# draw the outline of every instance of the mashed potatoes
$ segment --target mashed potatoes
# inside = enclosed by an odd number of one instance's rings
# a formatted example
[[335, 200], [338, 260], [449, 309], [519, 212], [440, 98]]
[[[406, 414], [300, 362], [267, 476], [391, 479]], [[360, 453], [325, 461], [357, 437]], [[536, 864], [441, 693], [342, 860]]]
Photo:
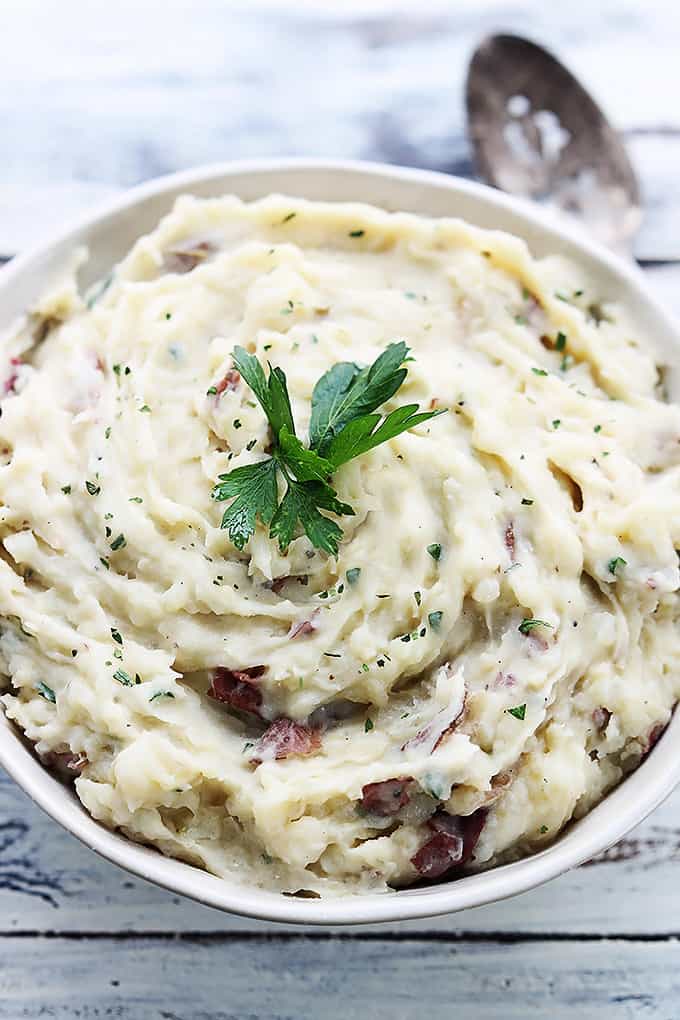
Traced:
[[[76, 792], [93, 817], [165, 852], [251, 884], [285, 891], [326, 894], [387, 889], [530, 853], [587, 810], [638, 763], [668, 721], [680, 688], [676, 547], [680, 542], [680, 410], [664, 402], [647, 342], [578, 268], [557, 258], [534, 261], [520, 240], [450, 220], [430, 220], [368, 208], [271, 197], [248, 206], [231, 197], [203, 202], [188, 197], [84, 299], [70, 282], [54, 289], [3, 343], [0, 491], [0, 666], [4, 708], [46, 762], [74, 776]], [[219, 473], [263, 459], [271, 442], [266, 417], [231, 361], [235, 344], [285, 370], [300, 433], [307, 428], [313, 384], [338, 361], [369, 363], [396, 339], [412, 348], [407, 380], [385, 409], [409, 402], [449, 411], [341, 467], [332, 482], [356, 515], [337, 519], [344, 532], [337, 559], [317, 550], [302, 532], [283, 554], [261, 525], [241, 552], [230, 541], [211, 491]]]

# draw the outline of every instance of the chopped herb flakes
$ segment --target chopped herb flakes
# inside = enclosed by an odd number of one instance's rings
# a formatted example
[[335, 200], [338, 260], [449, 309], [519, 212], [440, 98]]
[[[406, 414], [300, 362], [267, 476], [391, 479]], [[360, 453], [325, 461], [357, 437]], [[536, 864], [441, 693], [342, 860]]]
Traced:
[[210, 396], [217, 395], [217, 390], [216, 386], [212, 385], [214, 386], [210, 386], [206, 392], [206, 395]]
[[38, 681], [35, 688], [39, 695], [52, 704], [56, 704], [56, 696], [54, 690], [42, 681]]
[[85, 487], [87, 491], [91, 496], [95, 496], [101, 493], [101, 489], [99, 485], [91, 481], [85, 481]]
[[567, 339], [566, 334], [560, 331], [557, 335], [555, 343], [555, 349], [561, 352], [565, 350]]
[[532, 367], [532, 371], [535, 375], [540, 376], [548, 376], [548, 372], [546, 370], [535, 367]]
[[355, 585], [358, 581], [361, 574], [361, 568], [357, 567], [347, 569], [346, 573], [346, 577], [347, 583], [351, 586]]
[[612, 575], [616, 575], [619, 570], [623, 567], [627, 565], [627, 561], [621, 557], [616, 557], [611, 559], [608, 563], [608, 570]]
[[527, 635], [535, 628], [540, 626], [550, 628], [552, 629], [552, 625], [548, 622], [532, 618], [525, 618], [519, 625], [518, 629], [522, 634]]
[[149, 702], [152, 702], [159, 698], [164, 697], [174, 699], [175, 697], [174, 693], [170, 691], [158, 691], [149, 698]]
[[594, 426], [593, 432], [598, 433], [601, 431], [602, 427], [602, 426], [598, 424], [599, 425]]
[[242, 426], [242, 422], [238, 419], [234, 419], [232, 424], [233, 424], [234, 429], [237, 430], [241, 428]]
[[125, 670], [121, 669], [117, 669], [113, 674], [113, 678], [120, 683], [125, 686], [133, 686], [134, 682], [130, 676]]
[[357, 238], [361, 237], [365, 235], [365, 230], [361, 229], [350, 231], [348, 236], [351, 238]]
[[108, 560], [100, 557], [100, 562], [107, 570], [110, 569], [110, 565]]
[[115, 538], [110, 547], [112, 551], [116, 551], [126, 546], [126, 541], [125, 536], [121, 533]]
[[523, 498], [521, 501], [521, 505], [526, 506], [531, 506], [534, 504], [534, 500], [532, 499]]
[[413, 595], [417, 606], [420, 607], [422, 599], [422, 596], [420, 591], [414, 591]]
[[121, 634], [116, 628], [112, 627], [111, 629], [111, 635], [114, 641], [121, 645], [123, 644], [123, 640]]
[[441, 557], [442, 548], [441, 544], [437, 543], [433, 543], [427, 546], [427, 552], [435, 561], [439, 561]]
[[543, 824], [544, 825], [541, 825], [539, 830], [540, 834], [546, 834], [549, 830], [547, 825]]
[[443, 611], [434, 611], [428, 614], [428, 622], [432, 630], [437, 631], [440, 629], [443, 615]]
[[507, 709], [506, 708], [506, 712], [521, 721], [525, 720], [526, 710], [526, 703], [520, 705]]
[[149, 405], [145, 404], [138, 409], [142, 413], [150, 413], [151, 409]]
[[71, 486], [70, 484], [62, 487], [61, 490], [65, 495], [67, 495], [71, 494]]
[[284, 224], [288, 222], [294, 218], [297, 214], [294, 210], [284, 217], [281, 223]]
[[128, 501], [134, 503], [140, 504], [144, 501], [142, 497], [139, 497], [135, 496], [137, 497], [130, 497]]
[[111, 426], [107, 426], [107, 427], [104, 434], [106, 439], [109, 439], [111, 435]]
[[561, 424], [561, 420], [559, 419], [555, 419], [552, 421], [552, 425], [554, 429], [558, 429], [559, 428]]
[[374, 725], [371, 719], [367, 718], [365, 721], [364, 728], [365, 732], [367, 733], [374, 729]]

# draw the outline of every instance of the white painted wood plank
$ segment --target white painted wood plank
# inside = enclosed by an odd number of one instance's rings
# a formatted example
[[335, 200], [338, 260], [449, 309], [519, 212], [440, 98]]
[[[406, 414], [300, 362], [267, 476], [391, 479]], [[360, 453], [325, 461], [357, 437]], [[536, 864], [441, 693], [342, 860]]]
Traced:
[[[0, 776], [0, 934], [24, 932], [236, 932], [282, 932], [285, 927], [233, 917], [180, 898], [132, 877], [94, 855], [37, 809], [5, 775]], [[644, 824], [596, 862], [572, 872], [539, 889], [504, 902], [442, 918], [359, 930], [394, 931], [550, 933], [648, 934], [680, 932], [680, 790]]]
[[619, 942], [518, 944], [425, 942], [416, 939], [396, 942], [325, 939], [184, 941], [173, 944], [152, 939], [117, 942], [110, 941], [18, 940], [2, 940], [0, 964], [0, 1020], [47, 1016], [56, 1020], [70, 1020], [74, 1017], [132, 1017], [137, 1020], [295, 1020], [323, 1016], [325, 1020], [422, 1020], [551, 1020], [629, 1020], [643, 1016], [652, 1020], [677, 1018], [680, 998], [680, 948], [676, 942], [658, 944]]
[[[273, 13], [260, 3], [224, 5], [220, 0], [195, 0], [189, 10], [184, 0], [118, 1], [114, 20], [103, 4], [72, 0], [67, 4], [47, 4], [42, 0], [9, 0], [4, 4], [0, 46], [3, 164], [0, 173], [0, 253], [19, 250], [116, 189], [162, 173], [214, 160], [281, 154], [359, 157], [471, 173], [461, 98], [466, 64], [474, 44], [486, 33], [500, 28], [529, 34], [553, 47], [588, 84], [620, 127], [638, 130], [680, 124], [676, 98], [680, 90], [680, 63], [676, 58], [680, 7], [658, 1], [651, 5], [619, 0], [557, 5], [525, 0], [431, 7], [427, 2], [397, 14], [353, 13], [341, 5], [319, 12], [290, 5]], [[675, 248], [680, 231], [680, 199], [676, 197], [680, 142], [637, 134], [631, 143], [654, 214], [641, 239], [644, 255], [663, 254], [649, 247]]]

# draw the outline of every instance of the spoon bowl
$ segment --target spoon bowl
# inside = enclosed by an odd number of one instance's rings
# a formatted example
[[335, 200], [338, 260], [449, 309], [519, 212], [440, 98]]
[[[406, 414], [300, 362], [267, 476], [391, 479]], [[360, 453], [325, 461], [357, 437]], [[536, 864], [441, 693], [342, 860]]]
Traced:
[[613, 249], [630, 253], [632, 240], [643, 219], [638, 181], [620, 137], [587, 91], [553, 55], [533, 42], [515, 35], [499, 34], [484, 39], [474, 53], [468, 70], [466, 93], [469, 133], [480, 175], [488, 183], [507, 192], [543, 203], [548, 207], [576, 218], [589, 234]]

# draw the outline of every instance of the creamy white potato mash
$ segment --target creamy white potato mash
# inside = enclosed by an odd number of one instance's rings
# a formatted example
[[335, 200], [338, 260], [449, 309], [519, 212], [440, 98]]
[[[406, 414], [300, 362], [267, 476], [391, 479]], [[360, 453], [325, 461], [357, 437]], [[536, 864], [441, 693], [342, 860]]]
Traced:
[[[522, 240], [459, 222], [388, 213], [363, 205], [315, 203], [277, 196], [258, 201], [181, 199], [152, 235], [141, 238], [109, 279], [81, 298], [73, 279], [55, 287], [3, 342], [4, 382], [0, 422], [0, 666], [4, 708], [47, 763], [74, 777], [77, 794], [94, 818], [162, 851], [253, 885], [304, 895], [385, 890], [532, 853], [587, 810], [640, 761], [668, 721], [680, 689], [676, 547], [680, 544], [680, 410], [664, 401], [648, 339], [577, 267], [557, 257], [534, 261]], [[210, 497], [219, 474], [264, 459], [272, 443], [266, 416], [231, 360], [237, 344], [286, 372], [298, 434], [306, 438], [313, 385], [336, 362], [367, 364], [400, 339], [411, 348], [407, 379], [382, 410], [409, 403], [448, 411], [351, 461], [333, 475], [333, 486], [355, 514], [335, 519], [343, 531], [337, 558], [315, 548], [301, 531], [283, 553], [262, 522], [241, 551], [220, 526], [225, 505]]]

